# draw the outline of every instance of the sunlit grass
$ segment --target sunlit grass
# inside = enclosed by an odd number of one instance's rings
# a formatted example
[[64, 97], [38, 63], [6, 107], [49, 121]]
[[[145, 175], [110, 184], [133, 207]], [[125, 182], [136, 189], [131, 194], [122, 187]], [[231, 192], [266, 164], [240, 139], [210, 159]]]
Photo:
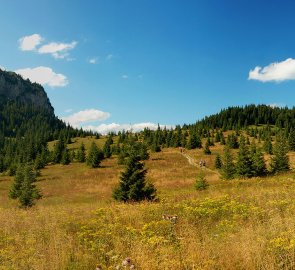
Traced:
[[[224, 181], [219, 179], [219, 173], [214, 170], [215, 153], [221, 153], [222, 147], [217, 145], [211, 148], [212, 155], [204, 157], [202, 148], [186, 152], [196, 160], [205, 159], [209, 170], [203, 170], [210, 187], [203, 191], [196, 191], [193, 186], [200, 168], [190, 165], [187, 160], [177, 149], [165, 149], [159, 153], [153, 153], [146, 163], [148, 170], [147, 178], [154, 183], [158, 190], [159, 201], [155, 203], [124, 204], [113, 201], [111, 196], [113, 187], [117, 184], [123, 166], [117, 164], [116, 158], [104, 160], [99, 169], [88, 169], [85, 164], [73, 163], [67, 166], [57, 165], [49, 165], [42, 172], [38, 186], [42, 191], [44, 197], [30, 210], [19, 209], [16, 202], [9, 200], [7, 195], [11, 182], [11, 177], [0, 177], [0, 269], [76, 270], [95, 269], [96, 264], [102, 265], [103, 269], [113, 269], [129, 255], [138, 269], [283, 269], [294, 269], [295, 265], [295, 180], [292, 172], [271, 177]], [[177, 215], [178, 219], [175, 225], [169, 221], [161, 219], [163, 214]], [[76, 141], [70, 147], [76, 148], [82, 140], [88, 148], [92, 139], [84, 138]], [[295, 165], [295, 155], [291, 152], [290, 161]], [[103, 138], [96, 142], [103, 146]]]

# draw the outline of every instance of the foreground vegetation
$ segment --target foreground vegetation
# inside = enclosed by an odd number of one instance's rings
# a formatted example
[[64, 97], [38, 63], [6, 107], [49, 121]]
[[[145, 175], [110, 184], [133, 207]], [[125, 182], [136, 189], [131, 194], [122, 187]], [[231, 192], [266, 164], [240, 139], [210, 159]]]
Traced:
[[[28, 210], [19, 209], [16, 202], [8, 198], [7, 194], [13, 179], [4, 175], [0, 179], [0, 269], [69, 269], [73, 270], [94, 269], [98, 263], [105, 269], [115, 269], [128, 255], [139, 269], [293, 269], [295, 264], [295, 195], [294, 191], [295, 180], [291, 172], [268, 177], [244, 179], [220, 180], [219, 172], [214, 168], [216, 155], [221, 154], [223, 147], [218, 144], [210, 147], [212, 155], [204, 155], [203, 149], [186, 150], [186, 157], [177, 149], [164, 149], [160, 152], [152, 153], [145, 163], [148, 170], [147, 177], [157, 188], [159, 202], [127, 203], [115, 202], [112, 198], [112, 191], [117, 185], [120, 174], [124, 169], [124, 165], [119, 165], [116, 156], [101, 161], [100, 168], [91, 169], [83, 163], [74, 162], [66, 166], [58, 164], [48, 166], [42, 170], [37, 186], [44, 196], [35, 206]], [[187, 155], [196, 160], [205, 159], [207, 167], [201, 170], [209, 185], [205, 190], [198, 191], [194, 187], [201, 168], [194, 166], [188, 162]], [[78, 148], [82, 140], [87, 148], [91, 145], [91, 138], [79, 138], [70, 148]], [[163, 214], [177, 216], [176, 223], [163, 219]], [[295, 163], [294, 152], [289, 153], [291, 168]], [[104, 144], [103, 138], [96, 141], [99, 146]]]

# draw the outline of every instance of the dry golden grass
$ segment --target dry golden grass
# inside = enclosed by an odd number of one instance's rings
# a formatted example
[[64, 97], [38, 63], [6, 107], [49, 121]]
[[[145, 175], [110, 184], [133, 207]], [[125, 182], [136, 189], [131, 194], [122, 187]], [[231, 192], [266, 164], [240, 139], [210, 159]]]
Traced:
[[[113, 187], [117, 184], [122, 166], [117, 165], [116, 157], [102, 162], [102, 167], [97, 169], [88, 169], [85, 164], [74, 163], [67, 166], [51, 165], [44, 169], [38, 185], [44, 196], [32, 209], [27, 210], [19, 209], [16, 202], [9, 200], [7, 195], [12, 179], [8, 177], [0, 177], [0, 269], [73, 270], [95, 269], [95, 265], [99, 263], [105, 269], [114, 269], [125, 257], [130, 256], [135, 263], [138, 269], [261, 269], [295, 269], [295, 180], [292, 172], [272, 177], [243, 180], [222, 181], [214, 168], [215, 154], [221, 151], [222, 147], [218, 145], [211, 148], [212, 156], [204, 156], [202, 149], [187, 151], [189, 155], [197, 160], [205, 159], [209, 170], [203, 170], [210, 185], [208, 189], [202, 192], [194, 190], [193, 186], [196, 176], [200, 169], [189, 164], [186, 158], [174, 149], [165, 149], [161, 152], [152, 154], [145, 167], [149, 168], [147, 178], [157, 186], [159, 202], [153, 203], [122, 204], [112, 200], [111, 195]], [[178, 222], [174, 224], [162, 219], [163, 214], [178, 214]], [[87, 147], [91, 144], [91, 139], [83, 138], [71, 145], [76, 148], [82, 139]], [[295, 165], [295, 153], [290, 153], [290, 161]], [[99, 139], [97, 145], [103, 145], [103, 139]]]

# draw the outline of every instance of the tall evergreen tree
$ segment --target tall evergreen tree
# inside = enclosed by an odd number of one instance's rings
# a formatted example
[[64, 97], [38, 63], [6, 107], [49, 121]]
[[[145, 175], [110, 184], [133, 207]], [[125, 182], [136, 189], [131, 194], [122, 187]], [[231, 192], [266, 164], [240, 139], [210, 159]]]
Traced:
[[251, 160], [248, 148], [246, 145], [246, 141], [243, 135], [240, 137], [240, 141], [238, 154], [236, 166], [236, 172], [238, 176], [243, 177], [251, 177], [252, 175], [252, 160]]
[[268, 154], [272, 154], [273, 153], [273, 149], [272, 145], [271, 136], [269, 135], [267, 135], [264, 142], [263, 146], [263, 150]]
[[221, 169], [222, 167], [222, 162], [220, 154], [217, 154], [216, 158], [215, 159], [215, 168], [217, 169]]
[[35, 184], [36, 180], [36, 174], [33, 170], [32, 165], [28, 164], [26, 164], [23, 169], [21, 166], [17, 170], [14, 182], [9, 194], [10, 198], [19, 200], [21, 207], [30, 207], [34, 205], [34, 201], [41, 198], [42, 196], [40, 192], [37, 188]]
[[92, 142], [92, 143], [89, 150], [86, 162], [88, 166], [92, 167], [90, 168], [95, 168], [99, 167], [100, 164], [104, 157], [104, 156], [103, 152], [99, 149], [95, 143], [96, 142]]
[[290, 169], [289, 161], [289, 157], [287, 156], [288, 148], [287, 142], [283, 134], [281, 133], [277, 135], [276, 140], [274, 147], [274, 155], [271, 159], [270, 165], [271, 167], [271, 172], [274, 173], [285, 171], [286, 171]]
[[130, 201], [154, 200], [156, 195], [156, 188], [150, 183], [146, 182], [145, 178], [147, 171], [144, 167], [144, 164], [140, 161], [140, 157], [137, 155], [131, 155], [128, 159], [125, 170], [121, 175], [120, 179], [119, 186], [113, 190], [113, 195], [114, 199], [125, 202]]
[[258, 176], [260, 177], [266, 175], [267, 171], [265, 162], [263, 154], [260, 148], [259, 147], [258, 149], [254, 143], [255, 146], [252, 146], [251, 149], [252, 170], [253, 177], [254, 176]]
[[71, 160], [69, 151], [66, 147], [63, 151], [61, 161], [60, 161], [62, 165], [66, 165], [70, 164]]
[[291, 151], [295, 151], [295, 130], [293, 129], [292, 129], [289, 134], [288, 139], [289, 148]]
[[209, 146], [210, 144], [210, 142], [209, 137], [207, 141], [208, 142], [206, 142], [204, 150], [204, 154], [209, 155], [211, 155], [211, 151]]
[[83, 143], [84, 142], [82, 142], [79, 147], [78, 152], [77, 150], [77, 155], [76, 157], [78, 162], [82, 163], [86, 161], [86, 158], [85, 147]]
[[191, 132], [189, 139], [187, 143], [187, 149], [190, 149], [201, 148], [202, 146], [201, 140], [199, 136], [197, 135], [195, 131]]
[[54, 146], [54, 149], [52, 155], [52, 161], [55, 163], [60, 163], [62, 158], [63, 153], [66, 148], [66, 146], [63, 138], [60, 138]]
[[223, 158], [222, 162], [223, 164], [221, 172], [223, 178], [227, 180], [231, 179], [234, 177], [235, 171], [235, 166], [233, 162], [233, 157], [230, 151], [229, 147], [226, 146], [224, 149]]
[[112, 134], [109, 134], [109, 135], [104, 145], [103, 149], [104, 157], [106, 158], [110, 158], [112, 154], [111, 147], [111, 146], [113, 143]]

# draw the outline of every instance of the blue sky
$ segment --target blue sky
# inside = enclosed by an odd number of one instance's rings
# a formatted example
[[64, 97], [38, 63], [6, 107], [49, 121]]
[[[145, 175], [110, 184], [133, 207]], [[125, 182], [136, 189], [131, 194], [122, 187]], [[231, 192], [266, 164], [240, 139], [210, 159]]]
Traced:
[[295, 5], [294, 1], [252, 0], [207, 0], [199, 1], [161, 0], [101, 0], [67, 1], [3, 0], [1, 4], [0, 17], [0, 65], [8, 70], [12, 70], [43, 84], [57, 115], [76, 126], [83, 126], [103, 132], [113, 129], [128, 128], [129, 124], [135, 129], [139, 129], [146, 125], [151, 127], [155, 124], [169, 125], [192, 123], [206, 115], [214, 113], [227, 106], [259, 103], [293, 106], [295, 95], [295, 39], [294, 32], [295, 18], [294, 13]]

